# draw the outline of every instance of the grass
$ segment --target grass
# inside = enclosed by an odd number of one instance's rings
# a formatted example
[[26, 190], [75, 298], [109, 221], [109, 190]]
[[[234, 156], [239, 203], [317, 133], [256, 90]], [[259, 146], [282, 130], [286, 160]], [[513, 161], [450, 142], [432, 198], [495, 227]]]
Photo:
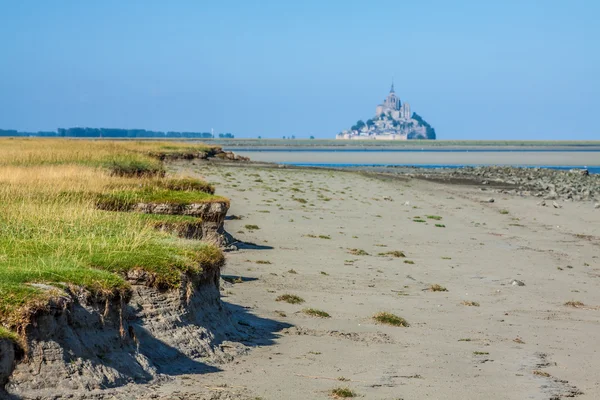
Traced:
[[114, 211], [131, 211], [138, 203], [170, 204], [177, 207], [193, 204], [220, 201], [228, 201], [225, 199], [205, 192], [172, 190], [158, 187], [146, 187], [141, 189], [131, 189], [115, 191], [98, 195], [96, 202], [97, 207], [103, 210]]
[[472, 353], [475, 355], [489, 355], [489, 352], [475, 351]]
[[435, 227], [443, 228], [447, 227], [443, 224], [435, 224]]
[[469, 301], [465, 300], [460, 303], [466, 306], [471, 306], [478, 307], [481, 305], [477, 302], [473, 301]]
[[505, 209], [503, 209], [498, 212], [503, 215], [509, 214], [509, 211]]
[[339, 387], [333, 389], [329, 392], [331, 397], [336, 398], [350, 398], [357, 397], [356, 393], [350, 389], [346, 387]]
[[568, 301], [563, 305], [576, 308], [583, 307], [586, 305], [582, 302], [578, 301]]
[[409, 323], [403, 318], [388, 312], [381, 312], [374, 315], [373, 318], [376, 322], [383, 324], [400, 327], [410, 327]]
[[390, 251], [377, 254], [380, 256], [387, 256], [399, 258], [403, 258], [406, 257], [404, 252], [395, 250], [397, 251]]
[[421, 219], [413, 219], [413, 222], [423, 223], [427, 222], [425, 220]]
[[404, 263], [413, 265], [414, 263], [415, 265], [415, 262], [411, 260], [404, 260]]
[[302, 313], [312, 316], [322, 318], [330, 318], [330, 314], [324, 311], [312, 308], [308, 308], [301, 311], [304, 312]]
[[253, 224], [249, 224], [245, 225], [245, 227], [247, 230], [253, 231], [251, 230], [256, 230], [260, 229], [258, 225]]
[[446, 292], [448, 291], [447, 288], [444, 287], [438, 284], [434, 284], [430, 286], [429, 290], [435, 292]]
[[428, 215], [426, 216], [428, 219], [437, 220], [441, 220], [442, 218], [441, 216], [433, 215]]
[[[217, 247], [201, 242], [179, 238], [171, 233], [180, 227], [194, 226], [202, 222], [198, 218], [169, 215], [152, 215], [106, 211], [112, 209], [128, 208], [130, 203], [140, 199], [205, 202], [215, 200], [214, 188], [202, 181], [190, 178], [164, 178], [161, 158], [178, 153], [206, 151], [209, 147], [172, 144], [166, 148], [162, 142], [128, 142], [41, 139], [0, 140], [0, 327], [0, 337], [16, 339], [15, 331], [21, 332], [36, 311], [44, 308], [50, 298], [59, 294], [64, 286], [78, 286], [88, 291], [95, 300], [124, 299], [129, 295], [130, 287], [124, 276], [132, 270], [142, 270], [148, 273], [148, 285], [166, 289], [179, 287], [183, 274], [200, 274], [203, 270], [222, 267], [225, 257]], [[115, 207], [97, 208], [99, 199], [104, 199]], [[51, 289], [43, 289], [33, 283], [49, 284]]]
[[349, 253], [353, 255], [367, 256], [370, 254], [365, 251], [361, 249], [353, 248], [354, 249], [349, 249]]
[[276, 301], [282, 301], [286, 302], [290, 304], [300, 304], [305, 302], [305, 300], [300, 297], [296, 295], [289, 294], [285, 294], [276, 298]]
[[549, 377], [552, 376], [548, 373], [544, 371], [539, 370], [536, 370], [532, 371], [532, 373], [537, 376], [544, 377]]
[[255, 261], [256, 264], [260, 264], [264, 265], [273, 264], [269, 261], [267, 260], [259, 260]]

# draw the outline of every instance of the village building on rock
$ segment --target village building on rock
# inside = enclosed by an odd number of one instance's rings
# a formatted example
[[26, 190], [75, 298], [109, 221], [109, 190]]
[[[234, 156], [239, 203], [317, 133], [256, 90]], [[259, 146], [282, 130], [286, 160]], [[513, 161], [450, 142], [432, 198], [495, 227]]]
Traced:
[[400, 98], [395, 94], [393, 82], [390, 91], [384, 102], [376, 107], [376, 112], [375, 117], [364, 122], [362, 120], [348, 130], [343, 131], [336, 136], [336, 139], [377, 140], [396, 140], [419, 139], [436, 139], [435, 130], [416, 113], [411, 113], [410, 105], [406, 102], [401, 102]]

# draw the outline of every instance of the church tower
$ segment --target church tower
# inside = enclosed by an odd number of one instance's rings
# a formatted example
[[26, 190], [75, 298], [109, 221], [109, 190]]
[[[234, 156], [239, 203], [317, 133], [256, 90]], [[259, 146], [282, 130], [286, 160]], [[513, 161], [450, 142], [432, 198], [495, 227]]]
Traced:
[[396, 95], [394, 89], [394, 84], [392, 81], [390, 92], [384, 102], [384, 108], [386, 108], [390, 111], [396, 111], [400, 110], [401, 104], [400, 100]]

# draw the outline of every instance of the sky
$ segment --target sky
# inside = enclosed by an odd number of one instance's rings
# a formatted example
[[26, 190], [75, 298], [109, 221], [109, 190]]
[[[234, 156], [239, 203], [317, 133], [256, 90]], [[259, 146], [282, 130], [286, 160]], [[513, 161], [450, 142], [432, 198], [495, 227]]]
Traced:
[[600, 140], [600, 22], [600, 0], [506, 0], [502, 1], [392, 0], [366, 1], [308, 0], [189, 0], [167, 1], [141, 0], [63, 1], [0, 0], [0, 128], [25, 131], [54, 130], [60, 127], [138, 128], [163, 131], [230, 132], [239, 137], [279, 137], [286, 136], [328, 138], [356, 123], [372, 117], [394, 81], [397, 95], [436, 129], [438, 139], [461, 139]]

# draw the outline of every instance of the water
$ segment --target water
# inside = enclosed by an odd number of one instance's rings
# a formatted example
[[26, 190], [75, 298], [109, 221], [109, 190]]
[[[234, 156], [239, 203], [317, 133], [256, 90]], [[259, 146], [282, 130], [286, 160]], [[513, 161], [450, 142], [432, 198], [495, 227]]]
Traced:
[[[490, 166], [490, 164], [469, 165], [465, 164], [421, 164], [417, 165], [413, 164], [348, 164], [344, 163], [340, 164], [316, 163], [305, 163], [283, 162], [281, 164], [291, 165], [305, 167], [316, 167], [339, 168], [373, 167], [381, 167], [385, 168], [394, 167], [407, 167], [431, 169], [450, 168], [457, 168], [484, 166]], [[590, 174], [600, 174], [600, 167], [593, 167], [577, 165], [571, 166], [551, 166], [513, 165], [514, 167], [529, 168], [543, 168], [560, 170], [583, 169], [587, 169]]]
[[396, 167], [447, 168], [457, 168], [494, 165], [503, 166], [526, 167], [536, 167], [566, 170], [576, 168], [586, 168], [592, 173], [600, 173], [600, 149], [589, 150], [573, 149], [561, 150], [519, 149], [515, 150], [501, 149], [429, 149], [425, 150], [419, 149], [286, 149], [274, 149], [230, 148], [237, 154], [249, 157], [254, 161], [259, 161], [302, 166], [329, 167], [341, 168], [354, 167]]

